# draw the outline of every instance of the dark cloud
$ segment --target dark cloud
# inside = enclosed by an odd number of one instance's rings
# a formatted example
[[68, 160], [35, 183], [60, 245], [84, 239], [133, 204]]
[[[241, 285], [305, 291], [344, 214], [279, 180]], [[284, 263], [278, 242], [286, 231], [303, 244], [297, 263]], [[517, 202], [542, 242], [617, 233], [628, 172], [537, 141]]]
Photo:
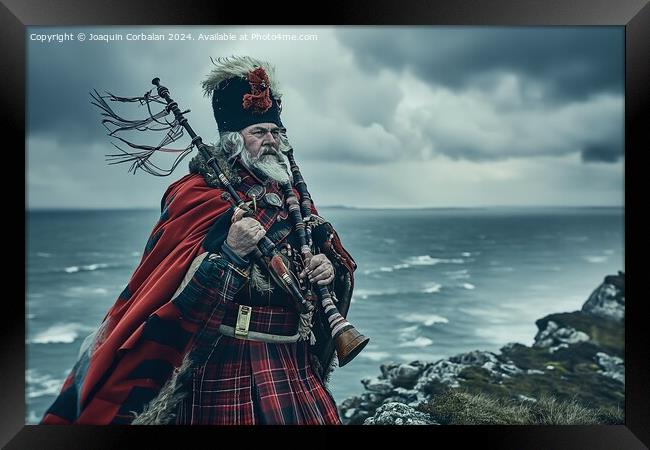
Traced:
[[583, 162], [597, 162], [614, 163], [619, 161], [623, 155], [622, 149], [620, 147], [616, 147], [596, 144], [597, 145], [591, 145], [585, 148], [581, 152], [581, 157]]
[[[32, 136], [48, 135], [62, 142], [73, 143], [86, 142], [91, 139], [96, 139], [103, 129], [100, 124], [99, 111], [91, 105], [89, 93], [93, 88], [102, 89], [121, 89], [129, 84], [128, 80], [130, 76], [128, 68], [123, 65], [123, 57], [117, 52], [101, 51], [100, 44], [84, 44], [72, 42], [65, 45], [30, 45], [28, 55], [27, 107], [29, 112], [28, 119], [28, 131]], [[105, 67], [122, 67], [122, 69], [108, 71]]]
[[[206, 142], [215, 141], [216, 131], [210, 103], [201, 93], [200, 82], [212, 67], [208, 56], [247, 54], [274, 62], [285, 90], [285, 118], [299, 163], [318, 174], [310, 184], [316, 192], [328, 192], [327, 203], [340, 203], [339, 192], [330, 185], [333, 178], [342, 191], [362, 179], [369, 185], [367, 204], [400, 204], [399, 197], [387, 197], [385, 185], [392, 183], [391, 192], [402, 192], [408, 199], [412, 181], [392, 176], [399, 167], [414, 167], [421, 172], [423, 193], [453, 181], [458, 201], [476, 202], [473, 192], [480, 183], [503, 183], [505, 190], [485, 191], [486, 204], [492, 197], [509, 202], [508, 192], [517, 192], [539, 181], [532, 175], [519, 179], [518, 172], [529, 162], [539, 168], [555, 165], [543, 157], [560, 158], [562, 165], [573, 164], [592, 173], [602, 171], [607, 177], [593, 177], [590, 182], [599, 185], [610, 179], [620, 180], [616, 164], [583, 164], [575, 157], [582, 152], [583, 161], [617, 162], [622, 154], [623, 94], [614, 74], [620, 54], [608, 49], [612, 42], [590, 29], [563, 29], [558, 36], [555, 29], [517, 30], [404, 28], [387, 27], [343, 30], [320, 30], [322, 40], [306, 44], [199, 43], [75, 43], [44, 45], [28, 41], [28, 166], [30, 206], [155, 206], [168, 184], [187, 172], [187, 159], [169, 179], [127, 174], [128, 165], [107, 166], [103, 155], [116, 152], [101, 123], [100, 111], [90, 104], [89, 92], [94, 88], [124, 96], [139, 96], [152, 87], [149, 80], [158, 75], [184, 110], [191, 107], [190, 123]], [[116, 106], [128, 119], [144, 118], [146, 110], [133, 103]], [[161, 136], [141, 133], [127, 137], [140, 144], [155, 145]], [[165, 153], [155, 161], [168, 168], [174, 158]], [[101, 28], [101, 32], [131, 32], [135, 29]], [[413, 204], [432, 205], [427, 194]], [[189, 142], [187, 136], [169, 147], [183, 147]], [[553, 191], [548, 196], [562, 202], [565, 197]], [[579, 177], [572, 172], [557, 172], [559, 177]], [[596, 189], [586, 189], [580, 192], [588, 198]], [[435, 169], [441, 182], [428, 172]], [[600, 61], [594, 47], [603, 52]], [[163, 32], [168, 30], [155, 28], [147, 31]], [[444, 170], [435, 168], [444, 160]]]
[[[63, 44], [39, 44], [30, 42], [28, 54], [27, 106], [28, 110], [28, 133], [32, 136], [46, 137], [59, 143], [70, 144], [71, 148], [83, 149], [83, 144], [97, 143], [104, 144], [109, 152], [113, 151], [107, 131], [101, 124], [101, 111], [91, 104], [90, 92], [96, 89], [102, 96], [108, 92], [125, 97], [141, 96], [154, 87], [150, 82], [154, 76], [159, 76], [180, 103], [187, 104], [199, 95], [199, 82], [203, 75], [203, 67], [196, 69], [197, 58], [192, 58], [181, 43], [153, 44], [145, 41], [112, 43], [87, 41], [83, 43], [74, 41]], [[126, 119], [142, 119], [148, 115], [146, 108], [136, 103], [108, 103]], [[202, 112], [201, 117], [191, 116], [193, 124], [199, 121], [205, 131], [214, 129], [212, 114], [205, 115], [210, 109], [209, 101], [201, 99], [200, 104], [191, 103], [193, 111], [198, 110]], [[109, 34], [133, 32], [133, 29], [105, 28], [84, 31]], [[163, 137], [149, 133], [138, 137], [148, 139], [143, 144], [156, 145]], [[70, 32], [70, 29], [62, 30], [48, 28], [46, 33]], [[199, 60], [209, 65], [209, 53]], [[38, 33], [41, 28], [31, 28], [30, 32]], [[155, 29], [163, 34], [165, 29]]]
[[622, 94], [624, 75], [624, 31], [622, 27], [589, 27], [483, 28], [413, 27], [408, 29], [392, 28], [395, 32], [376, 29], [366, 30], [362, 33], [354, 29], [345, 29], [337, 32], [341, 42], [353, 50], [361, 65], [369, 72], [385, 69], [394, 70], [409, 69], [422, 79], [454, 89], [464, 89], [490, 75], [501, 73], [513, 73], [544, 87], [544, 101], [561, 101], [582, 100], [596, 93], [609, 93]]

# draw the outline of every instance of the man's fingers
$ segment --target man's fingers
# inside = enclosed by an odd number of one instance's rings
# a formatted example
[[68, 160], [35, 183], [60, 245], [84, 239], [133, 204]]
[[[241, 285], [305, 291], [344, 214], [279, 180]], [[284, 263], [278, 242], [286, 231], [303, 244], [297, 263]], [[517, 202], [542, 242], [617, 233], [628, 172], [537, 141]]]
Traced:
[[323, 264], [311, 273], [309, 278], [312, 283], [320, 281], [325, 280], [333, 276], [333, 268], [328, 264]]
[[332, 274], [321, 280], [317, 281], [317, 284], [320, 285], [326, 285], [330, 284], [333, 280], [334, 279], [334, 275], [332, 271]]
[[319, 255], [318, 255], [313, 256], [310, 260], [309, 265], [309, 270], [313, 270], [312, 271], [322, 264], [324, 263], [323, 258], [320, 253]]
[[329, 273], [329, 266], [327, 265], [321, 265], [311, 272], [311, 277], [314, 278], [318, 277], [325, 273]]
[[320, 285], [327, 285], [331, 283], [333, 281], [334, 277], [335, 276], [331, 276], [324, 280], [318, 281], [317, 284]]

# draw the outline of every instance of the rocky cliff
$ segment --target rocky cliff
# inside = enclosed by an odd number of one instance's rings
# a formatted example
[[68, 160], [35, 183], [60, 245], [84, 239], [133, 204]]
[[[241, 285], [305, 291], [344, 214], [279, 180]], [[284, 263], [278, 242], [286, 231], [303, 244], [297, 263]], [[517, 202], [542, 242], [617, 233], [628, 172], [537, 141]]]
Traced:
[[524, 423], [565, 424], [623, 423], [624, 389], [624, 331], [625, 293], [624, 272], [605, 277], [604, 282], [595, 289], [580, 311], [552, 314], [535, 321], [538, 331], [532, 346], [509, 342], [498, 353], [476, 350], [433, 362], [415, 361], [403, 364], [387, 363], [380, 366], [378, 376], [361, 380], [365, 390], [362, 394], [345, 399], [338, 407], [344, 424], [491, 424]]

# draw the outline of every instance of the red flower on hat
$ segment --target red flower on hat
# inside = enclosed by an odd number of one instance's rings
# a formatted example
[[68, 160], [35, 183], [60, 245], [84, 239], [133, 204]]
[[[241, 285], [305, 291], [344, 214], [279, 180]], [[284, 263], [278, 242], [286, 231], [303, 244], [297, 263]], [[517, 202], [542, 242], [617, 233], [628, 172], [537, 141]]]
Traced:
[[253, 112], [262, 114], [272, 107], [272, 101], [270, 97], [270, 84], [268, 76], [262, 67], [258, 67], [258, 68], [248, 73], [247, 78], [251, 88], [251, 93], [244, 95], [242, 107], [247, 110], [252, 108]]

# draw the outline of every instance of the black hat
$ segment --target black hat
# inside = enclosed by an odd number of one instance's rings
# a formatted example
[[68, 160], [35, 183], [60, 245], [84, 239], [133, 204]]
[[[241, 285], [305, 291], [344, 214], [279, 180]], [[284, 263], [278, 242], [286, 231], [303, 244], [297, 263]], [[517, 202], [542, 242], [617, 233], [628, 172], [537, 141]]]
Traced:
[[249, 57], [231, 57], [229, 58], [220, 58], [213, 62], [216, 67], [202, 84], [206, 95], [212, 95], [212, 104], [214, 116], [218, 126], [219, 132], [237, 131], [257, 123], [273, 123], [283, 128], [280, 118], [281, 106], [281, 97], [275, 77], [274, 68], [267, 62], [259, 61]]

